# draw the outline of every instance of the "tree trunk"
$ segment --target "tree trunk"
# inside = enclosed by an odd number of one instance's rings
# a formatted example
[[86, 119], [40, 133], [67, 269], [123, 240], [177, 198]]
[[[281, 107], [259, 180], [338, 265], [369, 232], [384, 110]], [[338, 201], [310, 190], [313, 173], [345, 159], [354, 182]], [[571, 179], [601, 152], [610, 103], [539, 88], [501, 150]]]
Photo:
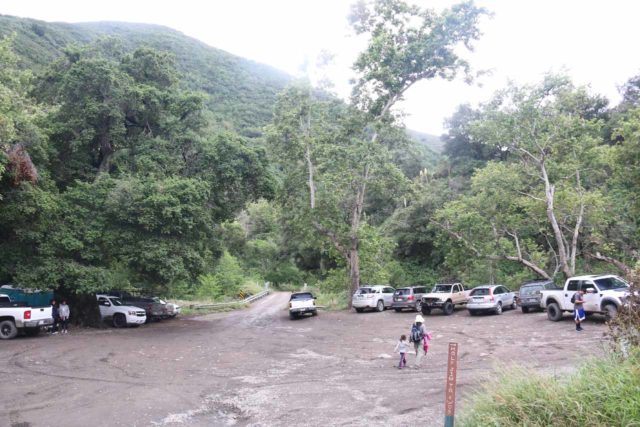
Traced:
[[606, 262], [613, 265], [624, 273], [624, 275], [630, 275], [633, 270], [632, 268], [621, 261], [601, 254], [601, 253], [596, 251], [595, 253], [584, 253], [585, 256], [598, 260]]
[[111, 164], [111, 160], [113, 152], [114, 151], [109, 137], [109, 133], [106, 132], [100, 136], [100, 162], [98, 172], [100, 173], [109, 171]]
[[558, 254], [560, 261], [560, 267], [566, 279], [573, 276], [574, 272], [569, 263], [567, 250], [561, 230], [555, 215], [554, 200], [554, 196], [555, 188], [550, 182], [544, 161], [540, 161], [539, 165], [544, 183], [545, 187], [546, 213], [553, 230], [558, 250]]
[[357, 237], [355, 242], [356, 246], [351, 248], [349, 254], [350, 283], [350, 291], [348, 295], [348, 306], [351, 307], [352, 303], [353, 294], [356, 292], [360, 285], [360, 273], [359, 258], [359, 254], [357, 246]]
[[57, 301], [66, 300], [70, 310], [70, 322], [75, 325], [85, 327], [105, 328], [105, 323], [101, 320], [100, 313], [95, 294], [77, 294], [64, 288], [60, 288], [55, 293]]

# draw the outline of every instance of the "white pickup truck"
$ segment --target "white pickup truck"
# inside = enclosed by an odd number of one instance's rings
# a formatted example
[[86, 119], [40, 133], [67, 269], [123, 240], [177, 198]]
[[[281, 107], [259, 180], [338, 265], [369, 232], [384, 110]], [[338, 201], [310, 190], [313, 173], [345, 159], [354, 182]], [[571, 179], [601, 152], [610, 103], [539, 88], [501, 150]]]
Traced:
[[110, 320], [115, 328], [125, 327], [130, 325], [137, 326], [145, 323], [147, 318], [145, 309], [134, 306], [124, 305], [118, 297], [107, 295], [98, 294], [96, 295], [102, 320], [106, 321]]
[[4, 294], [0, 294], [0, 339], [11, 339], [17, 336], [18, 332], [24, 332], [28, 335], [37, 335], [43, 327], [53, 324], [52, 310], [52, 306], [38, 307], [29, 307], [24, 304], [12, 301], [8, 295]]
[[541, 290], [541, 308], [546, 308], [548, 320], [559, 321], [565, 312], [572, 312], [575, 306], [570, 300], [579, 289], [584, 291], [584, 302], [583, 307], [586, 314], [598, 313], [605, 315], [608, 320], [615, 317], [620, 307], [625, 304], [626, 298], [630, 295], [629, 286], [623, 279], [614, 275], [588, 275], [568, 278], [562, 290]]
[[289, 305], [289, 314], [291, 319], [297, 318], [301, 315], [306, 314], [317, 315], [317, 308], [315, 304], [315, 298], [312, 293], [308, 292], [298, 292], [296, 293], [292, 293], [290, 298]]
[[433, 288], [430, 293], [426, 294], [422, 297], [422, 301], [421, 310], [424, 315], [429, 314], [433, 308], [441, 309], [445, 315], [449, 315], [453, 313], [456, 305], [465, 305], [469, 298], [469, 290], [466, 290], [462, 284], [458, 283], [454, 283], [452, 284], [436, 284]]

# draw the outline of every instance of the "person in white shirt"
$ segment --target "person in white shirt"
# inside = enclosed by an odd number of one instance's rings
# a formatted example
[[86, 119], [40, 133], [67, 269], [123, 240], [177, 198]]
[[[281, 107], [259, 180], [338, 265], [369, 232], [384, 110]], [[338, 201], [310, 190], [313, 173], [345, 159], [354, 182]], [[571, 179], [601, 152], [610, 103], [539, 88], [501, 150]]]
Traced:
[[68, 325], [70, 313], [70, 309], [65, 300], [63, 299], [60, 304], [58, 310], [58, 315], [60, 319], [61, 327], [61, 334], [68, 334]]

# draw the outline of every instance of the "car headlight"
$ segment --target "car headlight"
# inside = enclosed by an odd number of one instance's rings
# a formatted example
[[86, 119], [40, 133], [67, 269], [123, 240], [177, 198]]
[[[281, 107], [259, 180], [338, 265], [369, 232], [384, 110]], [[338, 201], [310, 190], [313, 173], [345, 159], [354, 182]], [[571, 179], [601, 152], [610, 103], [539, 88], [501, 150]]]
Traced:
[[136, 315], [136, 312], [134, 311], [128, 311], [128, 314], [134, 316]]

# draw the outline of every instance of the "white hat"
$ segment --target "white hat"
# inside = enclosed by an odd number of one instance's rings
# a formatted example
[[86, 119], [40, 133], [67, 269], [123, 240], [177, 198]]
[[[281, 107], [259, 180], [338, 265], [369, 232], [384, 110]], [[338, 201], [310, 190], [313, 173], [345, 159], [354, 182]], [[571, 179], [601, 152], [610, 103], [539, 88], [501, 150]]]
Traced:
[[416, 314], [415, 322], [418, 323], [424, 323], [424, 319], [419, 313], [417, 316]]

